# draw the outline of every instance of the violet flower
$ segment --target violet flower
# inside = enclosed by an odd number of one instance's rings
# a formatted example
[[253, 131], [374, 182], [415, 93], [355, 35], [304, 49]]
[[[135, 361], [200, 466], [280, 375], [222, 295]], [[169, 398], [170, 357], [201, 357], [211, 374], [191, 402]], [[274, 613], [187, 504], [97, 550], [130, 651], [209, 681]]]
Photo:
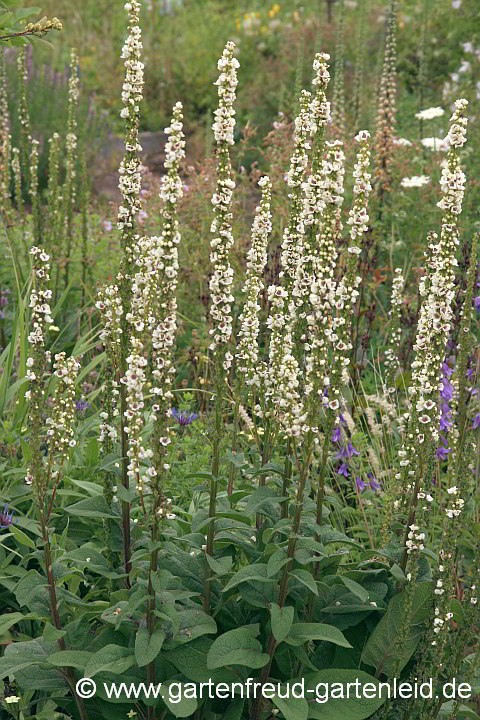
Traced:
[[14, 523], [13, 514], [12, 512], [8, 513], [8, 503], [5, 502], [3, 512], [0, 512], [0, 528], [6, 528]]
[[341, 430], [340, 426], [336, 426], [333, 431], [332, 434], [332, 442], [337, 442], [340, 440], [341, 436]]
[[366, 486], [365, 482], [358, 476], [357, 476], [355, 480], [356, 486], [358, 492], [362, 492], [365, 490]]
[[200, 416], [192, 412], [182, 411], [172, 407], [171, 413], [172, 417], [173, 417], [178, 421], [181, 426], [186, 426], [190, 424]]
[[472, 429], [476, 430], [477, 429], [480, 427], [480, 413], [479, 413], [475, 415], [472, 422]]
[[342, 475], [347, 478], [349, 477], [348, 466], [347, 462], [342, 462], [342, 463], [336, 472], [337, 474]]

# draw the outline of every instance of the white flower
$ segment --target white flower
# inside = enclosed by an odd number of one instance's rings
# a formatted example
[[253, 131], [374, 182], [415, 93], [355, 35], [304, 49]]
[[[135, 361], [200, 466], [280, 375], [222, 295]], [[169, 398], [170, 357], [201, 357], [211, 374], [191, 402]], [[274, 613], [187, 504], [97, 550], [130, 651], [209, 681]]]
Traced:
[[420, 187], [429, 183], [430, 181], [430, 176], [413, 176], [409, 178], [407, 177], [402, 179], [401, 183], [400, 183], [402, 187], [410, 188], [411, 187]]
[[439, 107], [432, 107], [421, 111], [415, 114], [415, 118], [422, 120], [429, 120], [438, 117], [443, 116], [445, 112], [443, 108]]
[[448, 150], [448, 143], [447, 138], [442, 139], [435, 137], [429, 137], [427, 138], [423, 138], [421, 142], [423, 146], [432, 149], [436, 151], [440, 151], [445, 152]]
[[455, 9], [459, 9], [461, 5], [462, 1], [463, 0], [452, 0], [452, 8]]
[[406, 146], [411, 146], [412, 144], [408, 139], [402, 138], [394, 138], [392, 142], [393, 142], [394, 145], [408, 147]]

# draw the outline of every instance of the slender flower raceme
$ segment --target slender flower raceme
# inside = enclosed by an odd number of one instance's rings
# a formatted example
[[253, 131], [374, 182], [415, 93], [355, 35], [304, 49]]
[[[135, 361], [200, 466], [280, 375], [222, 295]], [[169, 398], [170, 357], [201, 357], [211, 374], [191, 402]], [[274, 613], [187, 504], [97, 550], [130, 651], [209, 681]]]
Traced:
[[69, 276], [69, 269], [73, 238], [73, 219], [76, 200], [76, 178], [77, 148], [77, 110], [79, 94], [79, 82], [77, 70], [78, 64], [78, 58], [76, 51], [72, 48], [70, 59], [70, 73], [68, 95], [68, 118], [66, 142], [66, 169], [65, 186], [63, 190], [64, 214], [64, 230], [66, 242], [65, 251], [65, 285], [68, 286]]
[[[235, 185], [232, 174], [229, 149], [234, 143], [235, 111], [233, 107], [236, 95], [238, 61], [234, 56], [235, 44], [229, 40], [218, 63], [219, 76], [216, 83], [218, 90], [219, 105], [215, 112], [215, 120], [213, 127], [216, 146], [217, 162], [216, 172], [217, 176], [216, 189], [212, 199], [214, 217], [211, 227], [212, 235], [210, 259], [213, 269], [209, 287], [212, 303], [210, 312], [213, 327], [210, 331], [212, 341], [209, 347], [215, 354], [215, 430], [212, 457], [212, 478], [210, 484], [209, 522], [206, 546], [206, 554], [212, 557], [214, 546], [216, 506], [216, 498], [220, 464], [220, 446], [222, 435], [222, 424], [223, 396], [225, 389], [225, 372], [231, 368], [233, 356], [229, 349], [232, 332], [232, 304], [235, 298], [232, 294], [233, 270], [230, 264], [229, 253], [234, 241], [231, 226], [232, 213], [231, 212], [233, 192]], [[209, 565], [204, 586], [204, 606], [207, 612], [210, 606], [212, 587], [212, 572]]]
[[390, 314], [391, 324], [387, 348], [385, 352], [385, 365], [386, 371], [385, 380], [387, 392], [391, 393], [395, 391], [394, 382], [396, 372], [399, 370], [400, 366], [398, 351], [402, 333], [401, 330], [401, 310], [403, 302], [403, 294], [405, 282], [401, 268], [396, 268], [395, 272], [395, 276], [392, 283], [391, 304]]
[[[140, 159], [138, 154], [141, 149], [139, 142], [140, 103], [143, 96], [144, 66], [141, 60], [142, 43], [139, 24], [140, 4], [137, 0], [132, 0], [124, 5], [129, 20], [128, 37], [123, 47], [121, 56], [124, 61], [125, 73], [122, 96], [123, 108], [120, 115], [125, 121], [125, 153], [119, 168], [119, 187], [122, 197], [118, 212], [117, 226], [121, 233], [122, 260], [116, 283], [105, 290], [97, 305], [100, 310], [107, 350], [114, 350], [113, 356], [109, 359], [112, 366], [106, 384], [106, 404], [103, 408], [103, 437], [109, 442], [113, 439], [112, 406], [115, 411], [119, 410], [122, 465], [122, 485], [129, 489], [128, 426], [127, 422], [126, 387], [127, 358], [135, 354], [130, 338], [130, 317], [132, 301], [132, 279], [134, 268], [136, 243], [139, 238], [135, 233], [135, 219], [141, 209], [140, 194], [141, 188]], [[128, 501], [122, 501], [122, 522], [125, 572], [129, 573], [131, 568], [130, 553], [130, 510]], [[106, 480], [105, 497], [111, 498], [110, 480]], [[103, 315], [106, 309], [110, 317]]]
[[375, 146], [376, 156], [376, 176], [378, 184], [377, 190], [380, 200], [388, 190], [390, 182], [390, 168], [395, 131], [396, 111], [395, 99], [396, 95], [396, 0], [390, 0], [390, 4], [387, 25], [383, 68], [378, 97]]
[[[403, 473], [397, 473], [396, 478], [401, 481], [404, 495], [413, 488], [413, 499], [410, 507], [408, 525], [416, 524], [420, 526], [426, 523], [428, 504], [423, 504], [416, 510], [417, 501], [426, 497], [427, 491], [423, 486], [427, 473], [427, 468], [432, 465], [435, 448], [439, 445], [439, 430], [442, 417], [439, 407], [438, 392], [444, 390], [445, 381], [443, 363], [448, 338], [452, 327], [455, 271], [457, 264], [456, 253], [459, 242], [458, 235], [457, 218], [461, 211], [465, 185], [465, 176], [461, 169], [458, 151], [465, 144], [467, 120], [464, 115], [467, 104], [467, 100], [457, 100], [451, 122], [449, 137], [450, 147], [447, 166], [442, 171], [441, 185], [443, 197], [438, 205], [443, 211], [440, 239], [434, 232], [429, 235], [430, 255], [427, 264], [427, 272], [419, 287], [422, 302], [414, 347], [416, 354], [412, 367], [412, 385], [410, 389], [410, 414], [403, 448], [401, 452]], [[408, 558], [418, 547], [414, 537], [407, 539], [404, 567]]]
[[237, 82], [236, 70], [239, 66], [238, 60], [233, 55], [235, 47], [234, 42], [228, 42], [218, 64], [220, 75], [215, 83], [218, 87], [219, 106], [215, 113], [215, 120], [213, 127], [217, 150], [217, 182], [216, 191], [212, 198], [214, 217], [211, 228], [212, 235], [210, 261], [213, 267], [213, 272], [210, 282], [210, 290], [212, 301], [211, 315], [214, 326], [210, 332], [212, 339], [210, 349], [220, 357], [224, 371], [229, 369], [233, 358], [228, 348], [232, 332], [232, 305], [234, 298], [231, 292], [233, 273], [229, 259], [229, 251], [233, 244], [233, 237], [231, 229], [231, 210], [233, 191], [235, 184], [232, 177], [229, 148], [234, 142], [235, 111], [233, 107]]
[[9, 115], [8, 106], [7, 80], [4, 51], [0, 51], [0, 56], [0, 210], [7, 211], [10, 207], [10, 148], [11, 144]]
[[39, 141], [31, 138], [30, 170], [30, 185], [29, 189], [32, 206], [33, 226], [33, 233], [34, 241], [38, 241], [40, 234], [40, 210], [38, 192], [38, 164], [39, 160], [38, 151]]
[[332, 103], [332, 125], [335, 135], [340, 138], [343, 138], [345, 133], [345, 102], [344, 77], [344, 1], [340, 0], [339, 5], [339, 14], [337, 28], [337, 34], [335, 52], [335, 70]]
[[262, 199], [260, 205], [257, 209], [252, 230], [252, 244], [247, 256], [247, 274], [243, 291], [246, 295], [246, 301], [239, 321], [241, 326], [237, 348], [237, 370], [245, 375], [245, 384], [250, 387], [258, 388], [260, 385], [258, 347], [259, 321], [258, 314], [260, 307], [258, 303], [260, 294], [264, 286], [261, 279], [267, 262], [267, 245], [272, 226], [270, 208], [272, 184], [269, 178], [265, 176], [260, 179], [259, 184], [262, 190]]
[[28, 79], [27, 62], [28, 45], [18, 49], [17, 56], [18, 88], [18, 108], [17, 112], [20, 125], [20, 160], [22, 172], [24, 173], [26, 181], [28, 185], [28, 172], [29, 140], [31, 135], [30, 122], [27, 100], [27, 83]]
[[294, 149], [286, 177], [287, 184], [291, 188], [289, 220], [288, 225], [284, 230], [281, 257], [282, 269], [280, 275], [283, 285], [287, 290], [290, 300], [295, 281], [298, 264], [303, 252], [304, 220], [305, 204], [302, 197], [302, 191], [308, 160], [308, 151], [311, 147], [309, 142], [312, 131], [312, 115], [310, 111], [311, 95], [308, 91], [303, 90], [300, 97], [300, 107], [299, 114], [295, 120], [294, 143]]
[[183, 185], [179, 173], [180, 164], [185, 156], [182, 105], [178, 103], [174, 106], [171, 124], [165, 131], [168, 136], [165, 165], [167, 172], [162, 181], [160, 196], [163, 201], [162, 216], [163, 224], [160, 236], [152, 238], [153, 246], [149, 253], [154, 271], [151, 286], [152, 297], [146, 309], [148, 316], [146, 320], [152, 338], [153, 378], [153, 392], [155, 400], [151, 408], [151, 414], [154, 424], [153, 445], [154, 449], [152, 466], [146, 471], [155, 479], [152, 483], [154, 513], [160, 513], [163, 507], [160, 481], [165, 471], [164, 456], [171, 439], [172, 429], [169, 424], [172, 408], [173, 395], [171, 391], [175, 371], [173, 354], [177, 324], [176, 313], [177, 309], [176, 292], [178, 277], [178, 245], [180, 241], [179, 223], [177, 217], [177, 205], [183, 194]]

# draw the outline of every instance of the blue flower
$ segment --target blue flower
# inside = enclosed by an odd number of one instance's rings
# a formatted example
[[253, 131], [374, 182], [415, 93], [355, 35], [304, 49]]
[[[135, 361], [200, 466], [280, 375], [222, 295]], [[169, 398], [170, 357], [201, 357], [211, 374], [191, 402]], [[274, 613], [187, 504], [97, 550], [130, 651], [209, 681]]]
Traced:
[[3, 512], [0, 512], [0, 528], [6, 528], [14, 523], [13, 514], [12, 512], [8, 513], [8, 503], [5, 502]]
[[479, 311], [480, 309], [480, 296], [476, 296], [474, 299], [474, 305], [476, 310]]
[[349, 477], [348, 466], [347, 462], [343, 462], [337, 470], [336, 473], [340, 475], [344, 475], [347, 479]]
[[337, 454], [337, 459], [342, 458], [350, 458], [354, 455], [360, 455], [360, 453], [355, 449], [353, 445], [349, 442], [347, 445], [340, 449], [338, 453]]
[[77, 412], [82, 413], [86, 410], [91, 407], [90, 403], [83, 399], [81, 399], [77, 401], [76, 400], [75, 404]]
[[192, 412], [182, 411], [172, 407], [171, 415], [178, 421], [181, 426], [186, 426], [190, 424], [195, 420], [198, 419], [199, 415]]
[[477, 429], [480, 427], [480, 413], [474, 416], [472, 423], [472, 429], [476, 430]]
[[341, 430], [340, 426], [336, 426], [338, 427], [335, 427], [332, 433], [332, 442], [337, 442], [340, 440], [341, 436]]
[[359, 492], [363, 492], [365, 490], [366, 486], [365, 482], [359, 477], [361, 476], [357, 476], [355, 480], [356, 484], [356, 487]]

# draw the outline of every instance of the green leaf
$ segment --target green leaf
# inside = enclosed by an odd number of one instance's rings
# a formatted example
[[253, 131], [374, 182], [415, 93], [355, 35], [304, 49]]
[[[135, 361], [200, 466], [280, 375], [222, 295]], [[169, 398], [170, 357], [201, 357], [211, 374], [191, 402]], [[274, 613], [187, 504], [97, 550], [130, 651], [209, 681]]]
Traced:
[[404, 573], [398, 564], [397, 565], [396, 563], [392, 565], [390, 569], [390, 573], [394, 579], [398, 582], [405, 582], [407, 581], [406, 577]]
[[260, 624], [256, 624], [231, 630], [216, 638], [209, 650], [207, 657], [207, 665], [210, 670], [231, 665], [243, 665], [250, 668], [257, 669], [265, 666], [269, 660], [269, 655], [262, 652], [262, 647], [259, 641], [255, 639], [258, 635], [260, 631]]
[[[309, 718], [313, 720], [362, 720], [369, 717], [385, 702], [386, 697], [380, 698], [379, 681], [367, 673], [354, 669], [329, 669], [305, 675], [305, 692], [309, 700]], [[356, 692], [356, 687], [349, 687], [348, 683], [355, 683], [359, 682], [359, 692]], [[367, 683], [373, 686], [370, 688], [364, 688]], [[365, 694], [373, 697], [364, 697]]]
[[[479, 716], [474, 710], [474, 709], [463, 704], [460, 704], [456, 712], [456, 717], [463, 718], [461, 717], [469, 718], [469, 720], [480, 720]], [[438, 717], [447, 719], [452, 718], [455, 704], [455, 700], [450, 700], [444, 703], [443, 703], [440, 709]]]
[[[272, 701], [281, 712], [286, 720], [307, 720], [309, 711], [307, 699], [304, 697], [293, 697], [290, 688], [289, 696], [285, 698], [286, 697], [273, 696]], [[287, 688], [282, 693], [283, 696], [287, 695]], [[289, 683], [290, 686], [295, 684], [293, 683]], [[298, 686], [302, 686], [300, 682]], [[295, 694], [300, 695], [300, 692]]]
[[251, 581], [267, 583], [276, 581], [272, 578], [267, 577], [267, 565], [263, 564], [256, 564], [254, 565], [249, 565], [238, 570], [223, 589], [222, 592], [226, 592], [236, 586], [244, 582]]
[[103, 496], [97, 496], [83, 500], [66, 507], [65, 510], [72, 515], [84, 518], [117, 518], [112, 513], [106, 501]]
[[[165, 649], [170, 649], [189, 642], [205, 634], [217, 634], [217, 626], [214, 619], [201, 610], [192, 608], [175, 613], [175, 619], [178, 624], [178, 628], [174, 634], [173, 638], [165, 642]], [[174, 621], [170, 619], [169, 623]]]
[[142, 627], [137, 631], [135, 641], [135, 657], [138, 667], [142, 667], [150, 663], [157, 657], [161, 650], [165, 637], [165, 632], [161, 629], [156, 629], [151, 636], [147, 627]]
[[60, 630], [56, 628], [50, 623], [46, 623], [44, 628], [43, 637], [46, 642], [55, 642], [66, 635], [66, 630]]
[[233, 560], [231, 556], [229, 556], [218, 558], [214, 558], [209, 555], [205, 555], [208, 564], [212, 570], [217, 576], [221, 576], [231, 571]]
[[293, 622], [294, 612], [294, 606], [287, 606], [282, 608], [275, 603], [271, 603], [269, 606], [271, 618], [271, 625], [272, 633], [277, 643], [281, 643], [289, 634]]
[[100, 672], [107, 672], [115, 674], [121, 674], [125, 672], [135, 663], [135, 658], [130, 649], [113, 644], [109, 644], [94, 654], [85, 667], [85, 677], [93, 677]]
[[17, 612], [12, 613], [7, 613], [3, 614], [0, 618], [0, 636], [4, 635], [11, 627], [25, 618], [24, 614]]
[[83, 671], [86, 667], [88, 663], [94, 656], [93, 652], [74, 650], [64, 650], [52, 654], [48, 656], [48, 662], [57, 667], [73, 667]]
[[181, 718], [193, 716], [197, 708], [197, 701], [194, 696], [196, 693], [196, 687], [191, 683], [172, 682], [162, 684], [162, 699], [171, 713], [176, 717]]
[[331, 625], [320, 623], [293, 623], [290, 633], [285, 641], [289, 644], [294, 645], [299, 645], [312, 640], [320, 640], [330, 642], [336, 645], [347, 648], [353, 647], [344, 636], [342, 632], [335, 627]]
[[9, 526], [9, 530], [19, 544], [26, 546], [34, 550], [36, 549], [35, 542], [30, 538], [22, 531], [13, 524]]
[[399, 644], [399, 638], [403, 636], [402, 629], [405, 623], [405, 603], [407, 596], [407, 589], [395, 595], [389, 603], [387, 611], [375, 628], [364, 649], [361, 658], [362, 662], [376, 668], [377, 674], [385, 673], [389, 678], [399, 674], [413, 654], [420, 640], [423, 630], [423, 626], [429, 615], [432, 590], [432, 583], [419, 583], [415, 588], [412, 605], [411, 615], [405, 638]]
[[367, 590], [361, 585], [355, 581], [346, 576], [341, 575], [339, 578], [343, 583], [350, 591], [353, 594], [357, 597], [363, 602], [367, 602], [369, 598], [369, 594]]
[[281, 549], [276, 551], [269, 557], [267, 565], [267, 576], [272, 577], [276, 575], [285, 564], [289, 562], [289, 559], [285, 551]]
[[295, 578], [304, 585], [312, 592], [318, 596], [318, 591], [316, 583], [311, 573], [306, 570], [300, 569], [296, 569], [289, 573], [290, 576]]

